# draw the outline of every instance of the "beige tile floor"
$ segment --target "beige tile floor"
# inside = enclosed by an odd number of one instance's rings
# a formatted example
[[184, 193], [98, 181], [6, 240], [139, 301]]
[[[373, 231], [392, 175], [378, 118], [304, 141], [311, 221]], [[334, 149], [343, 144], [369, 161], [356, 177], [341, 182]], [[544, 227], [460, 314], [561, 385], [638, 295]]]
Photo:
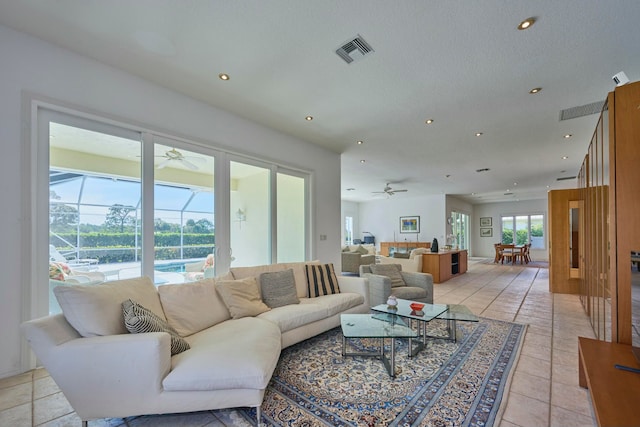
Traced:
[[[452, 303], [465, 304], [477, 314], [486, 317], [529, 324], [528, 330], [518, 363], [514, 372], [505, 410], [499, 427], [550, 427], [595, 426], [587, 390], [578, 387], [578, 363], [577, 336], [593, 337], [593, 333], [577, 296], [548, 293], [548, 270], [507, 265], [488, 265], [470, 260], [468, 273], [441, 284], [435, 285], [435, 300], [439, 303]], [[0, 380], [0, 426], [22, 427], [39, 426], [45, 427], [80, 426], [81, 422], [46, 371], [38, 369], [17, 376]], [[107, 419], [88, 422], [90, 427], [103, 426], [117, 427], [172, 426], [194, 427], [209, 426], [245, 426], [232, 410], [222, 411], [208, 411], [191, 414], [135, 417], [124, 419]]]

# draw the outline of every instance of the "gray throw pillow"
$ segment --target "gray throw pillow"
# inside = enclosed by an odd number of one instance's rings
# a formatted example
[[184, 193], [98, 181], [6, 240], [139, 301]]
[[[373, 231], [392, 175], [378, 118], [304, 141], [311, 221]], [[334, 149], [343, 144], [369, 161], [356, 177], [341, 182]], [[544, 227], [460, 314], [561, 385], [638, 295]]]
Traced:
[[391, 279], [391, 288], [395, 287], [406, 286], [406, 283], [404, 281], [400, 272], [402, 268], [396, 264], [372, 264], [370, 267], [372, 273], [376, 275], [380, 275], [388, 277]]
[[130, 333], [165, 332], [171, 336], [171, 356], [190, 349], [190, 345], [180, 336], [173, 327], [150, 310], [130, 299], [122, 303], [125, 326]]
[[288, 269], [283, 271], [273, 272], [269, 272], [260, 274], [259, 279], [262, 299], [265, 304], [271, 308], [279, 307], [292, 304], [299, 304], [299, 300], [295, 284], [295, 279], [293, 269]]
[[410, 254], [408, 253], [404, 253], [396, 252], [393, 254], [393, 258], [405, 259], [409, 259], [410, 258]]

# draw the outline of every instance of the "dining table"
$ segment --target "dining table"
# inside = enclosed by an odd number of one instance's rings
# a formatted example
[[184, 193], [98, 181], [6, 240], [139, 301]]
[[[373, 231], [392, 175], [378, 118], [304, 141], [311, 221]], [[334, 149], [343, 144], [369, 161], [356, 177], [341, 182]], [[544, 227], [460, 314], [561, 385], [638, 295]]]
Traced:
[[516, 263], [517, 258], [520, 258], [520, 262], [522, 265], [525, 261], [524, 251], [526, 246], [527, 245], [504, 244], [503, 245], [499, 245], [499, 249], [501, 253], [501, 263], [504, 264], [505, 257], [508, 258], [512, 264]]

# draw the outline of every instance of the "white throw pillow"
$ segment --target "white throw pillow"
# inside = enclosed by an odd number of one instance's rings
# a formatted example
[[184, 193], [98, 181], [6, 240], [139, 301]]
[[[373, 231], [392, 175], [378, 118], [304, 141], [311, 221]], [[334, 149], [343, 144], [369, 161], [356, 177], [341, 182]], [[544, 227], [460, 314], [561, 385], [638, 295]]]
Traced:
[[60, 285], [55, 287], [53, 291], [67, 321], [84, 337], [124, 334], [128, 333], [124, 323], [122, 312], [122, 303], [128, 299], [132, 299], [150, 310], [162, 319], [166, 320], [157, 290], [148, 276], [136, 278], [107, 282], [96, 285]]
[[159, 286], [158, 291], [168, 323], [177, 331], [180, 336], [188, 336], [231, 318], [229, 311], [215, 288], [215, 279], [205, 279], [199, 281], [181, 284]]
[[255, 316], [271, 309], [261, 300], [259, 287], [255, 277], [248, 277], [244, 279], [229, 281], [220, 280], [215, 284], [216, 288], [228, 309], [233, 319], [238, 319], [244, 317]]

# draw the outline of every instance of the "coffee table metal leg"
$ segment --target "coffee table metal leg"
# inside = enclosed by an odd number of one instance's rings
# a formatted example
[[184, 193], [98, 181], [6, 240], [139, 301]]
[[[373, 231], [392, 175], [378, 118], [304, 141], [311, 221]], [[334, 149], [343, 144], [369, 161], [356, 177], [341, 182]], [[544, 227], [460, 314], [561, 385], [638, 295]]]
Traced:
[[455, 342], [457, 342], [457, 333], [456, 320], [454, 319], [448, 319], [447, 322], [447, 326], [449, 338], [450, 339]]
[[382, 342], [382, 361], [390, 376], [393, 378], [395, 377], [395, 338], [392, 337], [391, 340], [390, 360], [384, 352], [384, 342]]

